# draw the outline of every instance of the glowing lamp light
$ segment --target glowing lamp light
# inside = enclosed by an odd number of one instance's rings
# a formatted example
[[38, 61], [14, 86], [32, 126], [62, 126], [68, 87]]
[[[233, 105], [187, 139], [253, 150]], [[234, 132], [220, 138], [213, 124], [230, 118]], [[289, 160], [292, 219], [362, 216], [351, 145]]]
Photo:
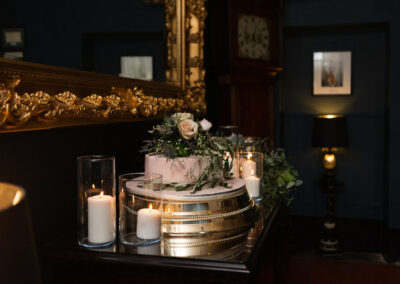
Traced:
[[344, 147], [348, 146], [346, 120], [343, 115], [338, 115], [329, 114], [325, 115], [319, 115], [314, 118], [314, 123], [312, 143], [313, 146], [322, 148], [323, 155], [323, 165], [326, 170], [334, 170], [336, 166], [336, 159], [335, 155], [338, 147]]
[[324, 155], [323, 162], [324, 168], [327, 170], [333, 170], [335, 168], [336, 164], [336, 158], [334, 153], [325, 153]]

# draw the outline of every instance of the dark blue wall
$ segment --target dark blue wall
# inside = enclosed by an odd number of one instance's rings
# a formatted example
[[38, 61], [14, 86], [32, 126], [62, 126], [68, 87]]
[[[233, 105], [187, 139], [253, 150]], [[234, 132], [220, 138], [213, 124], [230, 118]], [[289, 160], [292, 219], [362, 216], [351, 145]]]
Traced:
[[0, 20], [0, 27], [8, 26], [10, 27], [21, 26], [25, 28], [26, 41], [25, 60], [27, 61], [78, 69], [82, 66], [82, 34], [89, 32], [114, 32], [163, 31], [165, 23], [164, 8], [160, 5], [149, 5], [140, 0], [130, 0], [109, 1], [105, 0], [91, 1], [63, 0], [59, 1], [41, 0], [43, 1], [15, 0], [6, 2], [2, 8], [2, 16]]
[[[338, 153], [338, 178], [346, 184], [346, 192], [340, 196], [337, 204], [339, 216], [385, 220], [392, 227], [400, 227], [400, 181], [397, 177], [400, 166], [397, 162], [400, 154], [400, 131], [400, 86], [398, 82], [400, 59], [400, 1], [392, 0], [285, 0], [284, 5], [284, 28], [308, 27], [285, 33], [285, 65], [281, 80], [283, 120], [279, 120], [282, 125], [282, 144], [292, 157], [305, 182], [301, 189], [296, 194], [296, 198], [291, 210], [293, 214], [321, 216], [324, 212], [324, 198], [315, 184], [321, 173], [321, 159], [319, 151], [311, 148], [312, 115], [329, 112], [347, 114], [351, 147]], [[13, 0], [3, 4], [0, 20], [0, 26], [25, 26], [26, 38], [25, 57], [27, 61], [81, 69], [82, 59], [82, 34], [88, 32], [117, 32], [160, 31], [164, 29], [164, 12], [161, 6], [143, 4], [141, 0], [121, 1], [41, 1]], [[312, 97], [312, 52], [317, 50], [351, 50], [353, 56], [352, 97]], [[385, 110], [385, 97], [387, 93], [390, 109]], [[385, 140], [385, 122], [388, 129], [388, 136]], [[329, 24], [332, 28], [316, 29]], [[389, 26], [376, 25], [385, 21]], [[389, 167], [385, 173], [385, 161]], [[390, 154], [385, 159], [385, 150]], [[345, 28], [336, 27], [343, 24]], [[384, 61], [390, 56], [389, 62]]]
[[[282, 142], [298, 168], [305, 182], [301, 189], [296, 194], [296, 198], [291, 210], [293, 214], [320, 216], [324, 214], [324, 197], [319, 191], [316, 183], [321, 174], [321, 158], [319, 150], [311, 148], [312, 116], [316, 114], [327, 113], [345, 114], [348, 118], [348, 123], [350, 146], [338, 153], [338, 178], [346, 184], [346, 191], [339, 196], [337, 203], [337, 214], [342, 217], [375, 219], [386, 221], [390, 227], [400, 227], [400, 182], [397, 178], [399, 150], [400, 135], [398, 129], [400, 121], [400, 100], [398, 95], [400, 87], [397, 82], [399, 58], [400, 28], [400, 6], [398, 0], [372, 1], [353, 0], [349, 1], [307, 0], [287, 0], [284, 5], [285, 9], [285, 70], [281, 78], [283, 82], [282, 100], [283, 124]], [[352, 50], [352, 95], [344, 97], [312, 97], [312, 52], [321, 50]], [[390, 107], [386, 109], [385, 100]]]

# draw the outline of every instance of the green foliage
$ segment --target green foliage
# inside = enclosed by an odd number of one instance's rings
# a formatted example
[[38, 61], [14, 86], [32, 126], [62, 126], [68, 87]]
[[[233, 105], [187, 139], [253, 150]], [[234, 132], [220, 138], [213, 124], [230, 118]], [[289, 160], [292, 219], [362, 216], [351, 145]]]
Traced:
[[284, 151], [282, 149], [269, 151], [264, 152], [264, 160], [263, 191], [262, 193], [265, 198], [266, 199], [275, 201], [280, 200], [286, 201], [289, 206], [292, 200], [289, 196], [292, 191], [303, 183], [298, 177], [299, 177], [298, 171], [291, 165], [285, 155]]

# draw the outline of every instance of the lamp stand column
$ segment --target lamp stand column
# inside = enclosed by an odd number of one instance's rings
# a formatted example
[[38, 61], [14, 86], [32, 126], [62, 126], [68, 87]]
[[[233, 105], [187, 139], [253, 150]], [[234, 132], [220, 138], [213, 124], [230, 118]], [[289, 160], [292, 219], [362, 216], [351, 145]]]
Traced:
[[322, 238], [321, 236], [319, 247], [321, 254], [326, 255], [336, 255], [339, 251], [339, 241], [337, 237], [336, 228], [336, 224], [334, 215], [335, 211], [335, 199], [337, 194], [338, 184], [335, 178], [334, 170], [329, 170], [324, 173], [322, 178], [319, 183], [321, 191], [325, 193], [327, 198], [325, 219], [323, 224], [322, 233]]

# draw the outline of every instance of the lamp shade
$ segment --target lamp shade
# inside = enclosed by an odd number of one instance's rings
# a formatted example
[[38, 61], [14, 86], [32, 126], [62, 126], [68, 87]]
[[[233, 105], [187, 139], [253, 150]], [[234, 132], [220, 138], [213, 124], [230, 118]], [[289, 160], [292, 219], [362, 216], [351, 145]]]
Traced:
[[32, 226], [25, 191], [20, 187], [10, 184], [4, 183], [0, 183], [0, 274], [0, 283], [40, 283], [39, 263], [37, 257], [36, 246], [34, 240]]
[[314, 118], [313, 135], [312, 142], [312, 146], [317, 147], [343, 147], [348, 146], [348, 140], [347, 133], [346, 120], [344, 116], [340, 115], [320, 115], [315, 117]]

